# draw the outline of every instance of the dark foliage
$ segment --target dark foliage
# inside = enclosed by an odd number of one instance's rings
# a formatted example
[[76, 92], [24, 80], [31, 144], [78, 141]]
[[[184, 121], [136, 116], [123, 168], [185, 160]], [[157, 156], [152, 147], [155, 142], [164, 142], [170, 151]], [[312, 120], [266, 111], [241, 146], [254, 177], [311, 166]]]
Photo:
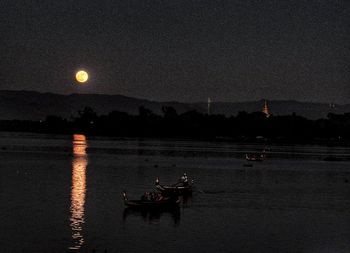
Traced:
[[0, 130], [5, 131], [24, 131], [48, 133], [58, 133], [67, 134], [79, 132], [94, 135], [118, 136], [127, 137], [169, 137], [203, 139], [227, 139], [238, 141], [262, 141], [310, 143], [310, 142], [341, 143], [350, 143], [350, 113], [339, 115], [330, 113], [326, 119], [310, 120], [294, 114], [282, 116], [271, 116], [267, 118], [264, 113], [258, 112], [251, 113], [243, 112], [239, 112], [237, 116], [227, 117], [223, 115], [211, 115], [200, 113], [196, 111], [188, 111], [179, 115], [173, 107], [162, 107], [163, 115], [158, 115], [146, 108], [140, 106], [138, 115], [130, 115], [124, 112], [115, 111], [111, 112], [107, 115], [97, 115], [92, 108], [87, 107], [78, 113], [78, 117], [68, 120], [57, 116], [51, 115], [47, 116], [45, 120], [40, 122], [30, 121], [2, 121], [0, 125]]

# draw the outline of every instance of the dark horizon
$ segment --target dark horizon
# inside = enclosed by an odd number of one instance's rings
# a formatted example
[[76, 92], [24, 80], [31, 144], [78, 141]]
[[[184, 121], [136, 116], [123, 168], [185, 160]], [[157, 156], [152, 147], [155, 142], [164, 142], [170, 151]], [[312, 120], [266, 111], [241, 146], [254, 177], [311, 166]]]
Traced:
[[[42, 93], [35, 91], [6, 91], [0, 90], [0, 99], [2, 102], [0, 109], [0, 119], [6, 120], [10, 119], [33, 120], [38, 120], [43, 119], [48, 115], [58, 115], [64, 117], [68, 117], [74, 115], [85, 107], [90, 107], [100, 114], [106, 114], [114, 110], [126, 112], [134, 115], [138, 113], [138, 107], [143, 106], [158, 114], [162, 113], [161, 106], [169, 106], [173, 107], [180, 113], [192, 110], [203, 112], [207, 112], [208, 108], [208, 101], [201, 101], [190, 103], [183, 103], [175, 101], [168, 101], [164, 102], [152, 100], [135, 98], [122, 95], [96, 94], [86, 94], [76, 93], [68, 95], [53, 93]], [[294, 100], [267, 100], [269, 106], [272, 114], [277, 115], [290, 115], [294, 113], [301, 116], [311, 119], [325, 118], [328, 113], [344, 114], [350, 112], [350, 104], [341, 105], [324, 103], [302, 102]], [[222, 114], [228, 116], [235, 115], [240, 111], [252, 112], [261, 111], [264, 104], [264, 99], [254, 101], [224, 102], [212, 100], [210, 107], [211, 114]]]
[[[90, 92], [86, 93], [78, 92], [63, 93], [59, 92], [43, 91], [20, 89], [0, 89], [0, 92], [32, 92], [40, 94], [47, 94], [67, 96], [76, 95], [93, 95], [110, 96], [108, 97], [114, 96], [118, 96], [122, 97], [148, 101], [150, 102], [169, 103], [193, 104], [207, 103], [207, 99], [195, 101], [188, 102], [184, 102], [175, 100], [160, 100], [152, 99], [144, 97], [130, 96], [118, 93], [114, 94], [100, 93], [98, 92], [94, 93]], [[350, 105], [350, 101], [347, 103], [337, 103], [333, 101], [326, 102], [322, 102], [292, 99], [268, 99], [263, 97], [252, 100], [237, 100], [233, 101], [225, 100], [214, 100], [210, 96], [211, 100], [211, 103], [250, 103], [263, 101], [272, 102], [289, 102], [306, 103], [315, 104], [330, 105], [332, 104], [342, 106], [346, 105]]]

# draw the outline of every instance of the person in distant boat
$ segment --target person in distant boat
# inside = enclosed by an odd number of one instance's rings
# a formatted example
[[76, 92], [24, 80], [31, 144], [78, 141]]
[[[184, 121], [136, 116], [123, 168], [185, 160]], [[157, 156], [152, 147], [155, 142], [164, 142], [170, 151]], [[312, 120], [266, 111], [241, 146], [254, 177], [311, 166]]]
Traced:
[[149, 195], [151, 196], [150, 200], [153, 201], [157, 200], [156, 199], [156, 194], [157, 193], [153, 192]]
[[156, 200], [156, 201], [160, 201], [163, 200], [163, 197], [161, 193], [157, 193]]
[[183, 183], [185, 179], [185, 174], [187, 173], [185, 173], [181, 176], [180, 181], [181, 182]]
[[182, 177], [181, 180], [182, 178], [182, 182], [184, 186], [188, 186], [188, 178], [186, 172], [185, 172]]
[[141, 196], [141, 201], [147, 201], [148, 199], [149, 194], [150, 193], [146, 192]]

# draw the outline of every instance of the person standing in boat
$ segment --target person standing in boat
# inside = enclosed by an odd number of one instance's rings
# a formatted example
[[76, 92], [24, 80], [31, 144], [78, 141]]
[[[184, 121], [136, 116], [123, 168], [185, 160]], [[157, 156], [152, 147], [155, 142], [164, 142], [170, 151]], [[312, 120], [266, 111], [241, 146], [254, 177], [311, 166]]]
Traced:
[[181, 179], [182, 179], [183, 186], [188, 186], [188, 178], [186, 173], [184, 173]]

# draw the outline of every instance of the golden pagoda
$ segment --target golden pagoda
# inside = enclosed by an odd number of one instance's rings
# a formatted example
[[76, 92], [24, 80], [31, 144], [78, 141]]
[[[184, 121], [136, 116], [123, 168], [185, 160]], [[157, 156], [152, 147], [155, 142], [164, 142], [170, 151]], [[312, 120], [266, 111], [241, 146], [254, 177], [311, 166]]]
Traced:
[[270, 111], [266, 100], [265, 99], [264, 104], [262, 111], [266, 116], [267, 118], [270, 117]]

